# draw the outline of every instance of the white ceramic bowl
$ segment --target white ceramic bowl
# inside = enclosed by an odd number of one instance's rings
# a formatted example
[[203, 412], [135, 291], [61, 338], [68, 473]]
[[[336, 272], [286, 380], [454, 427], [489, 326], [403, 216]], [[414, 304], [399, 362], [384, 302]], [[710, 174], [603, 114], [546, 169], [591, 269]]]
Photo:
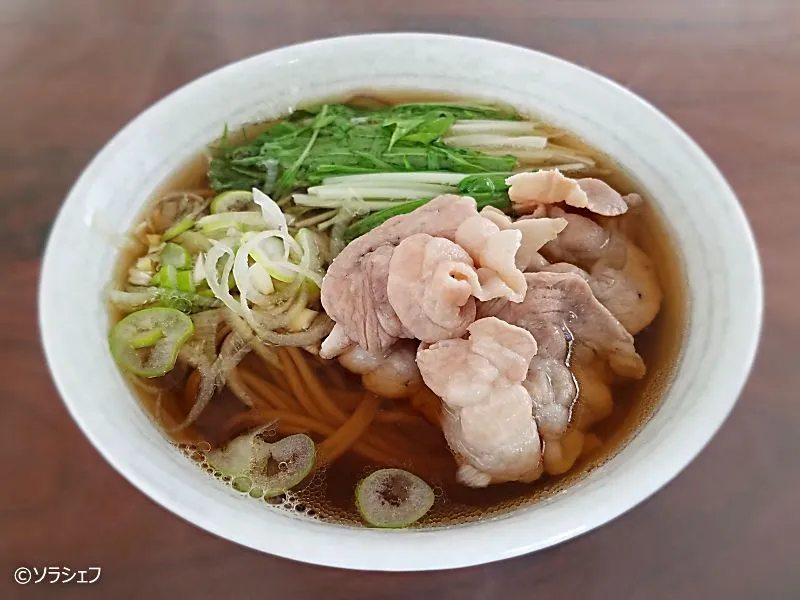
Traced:
[[[762, 311], [762, 287], [756, 247], [737, 199], [712, 162], [688, 136], [657, 110], [617, 84], [569, 63], [531, 50], [478, 39], [422, 34], [386, 34], [329, 39], [276, 50], [227, 66], [183, 87], [145, 111], [116, 135], [88, 166], [68, 196], [55, 223], [44, 260], [39, 297], [41, 328], [48, 361], [57, 385], [71, 414], [97, 449], [128, 480], [161, 505], [199, 527], [249, 547], [301, 561], [348, 568], [384, 570], [429, 570], [485, 563], [541, 549], [595, 528], [633, 507], [673, 478], [706, 444], [731, 410], [746, 378], [756, 350]], [[656, 414], [616, 457], [561, 494], [540, 503], [491, 520], [444, 529], [386, 531], [341, 527], [294, 516], [242, 497], [210, 477], [178, 453], [156, 430], [122, 379], [107, 349], [107, 317], [101, 292], [109, 280], [116, 254], [107, 233], [127, 231], [144, 203], [167, 176], [220, 134], [225, 123], [233, 126], [281, 115], [297, 105], [357, 89], [442, 90], [462, 96], [493, 98], [542, 116], [607, 152], [636, 177], [666, 215], [685, 262], [690, 291], [689, 330], [676, 376]]]

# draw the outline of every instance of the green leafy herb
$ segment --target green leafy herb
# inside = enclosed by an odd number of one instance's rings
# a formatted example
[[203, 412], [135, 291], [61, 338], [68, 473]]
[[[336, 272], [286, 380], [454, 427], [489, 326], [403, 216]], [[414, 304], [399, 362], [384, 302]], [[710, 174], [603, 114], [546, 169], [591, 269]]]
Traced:
[[208, 171], [212, 187], [219, 192], [227, 190], [246, 190], [256, 187], [279, 198], [291, 191], [320, 183], [324, 178], [336, 175], [435, 170], [468, 173], [510, 171], [517, 162], [513, 156], [493, 156], [473, 149], [450, 147], [440, 140], [456, 120], [483, 119], [515, 119], [513, 114], [493, 107], [477, 105], [438, 103], [414, 103], [379, 109], [366, 109], [340, 104], [328, 104], [297, 111], [288, 118], [274, 124], [250, 142], [232, 146], [226, 134], [217, 146]]
[[506, 110], [492, 105], [441, 102], [437, 103], [416, 102], [396, 105], [387, 110], [391, 113], [400, 116], [413, 116], [435, 112], [445, 113], [451, 115], [456, 119], [463, 120], [519, 120], [518, 116], [510, 110]]

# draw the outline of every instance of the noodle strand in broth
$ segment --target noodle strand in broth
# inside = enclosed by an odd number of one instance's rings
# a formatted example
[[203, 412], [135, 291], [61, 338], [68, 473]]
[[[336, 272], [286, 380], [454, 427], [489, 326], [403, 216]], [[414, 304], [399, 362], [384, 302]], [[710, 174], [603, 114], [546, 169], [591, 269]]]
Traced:
[[311, 395], [316, 401], [317, 405], [326, 415], [326, 417], [331, 419], [335, 422], [344, 422], [348, 417], [331, 399], [323, 389], [316, 377], [313, 371], [309, 366], [299, 350], [295, 348], [287, 348], [285, 351], [289, 354], [296, 367], [301, 379], [303, 380]]
[[361, 404], [356, 410], [341, 426], [337, 431], [318, 446], [318, 455], [320, 464], [324, 466], [331, 463], [338, 458], [360, 438], [370, 425], [379, 407], [380, 401], [375, 395], [366, 394]]

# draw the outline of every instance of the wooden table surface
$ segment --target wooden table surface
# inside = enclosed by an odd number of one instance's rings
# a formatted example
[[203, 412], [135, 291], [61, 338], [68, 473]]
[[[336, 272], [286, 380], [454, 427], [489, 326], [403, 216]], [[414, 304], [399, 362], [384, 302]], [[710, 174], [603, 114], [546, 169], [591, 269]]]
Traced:
[[[0, 598], [254, 598], [397, 599], [401, 598], [694, 599], [800, 599], [797, 553], [800, 548], [800, 360], [800, 276], [796, 264], [800, 214], [800, 3], [796, 0], [561, 0], [554, 2], [507, 0], [3, 0], [0, 4], [0, 384], [0, 491]], [[448, 32], [494, 38], [554, 53], [612, 77], [659, 106], [700, 142], [729, 178], [746, 209], [759, 241], [767, 291], [764, 334], [754, 372], [731, 418], [700, 457], [665, 490], [610, 525], [551, 550], [487, 566], [441, 573], [373, 574], [312, 567], [262, 555], [211, 536], [167, 513], [133, 488], [101, 459], [71, 421], [51, 383], [43, 358], [36, 321], [36, 291], [40, 258], [48, 229], [71, 183], [96, 151], [121, 126], [157, 98], [213, 68], [254, 53], [316, 37], [387, 30]], [[93, 585], [14, 585], [11, 573], [19, 566], [103, 567], [101, 581]]]

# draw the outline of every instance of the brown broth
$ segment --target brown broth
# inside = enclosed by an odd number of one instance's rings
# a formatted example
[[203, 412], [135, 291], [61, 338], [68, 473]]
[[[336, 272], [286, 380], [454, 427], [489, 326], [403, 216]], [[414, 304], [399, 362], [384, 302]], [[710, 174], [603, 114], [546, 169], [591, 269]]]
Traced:
[[[573, 136], [566, 135], [558, 139], [560, 145], [590, 152], [599, 169], [608, 170], [610, 174], [598, 176], [623, 193], [638, 192], [647, 200], [640, 214], [635, 242], [653, 259], [664, 294], [661, 310], [654, 322], [636, 337], [636, 346], [649, 370], [643, 380], [614, 386], [614, 413], [590, 429], [604, 441], [601, 446], [579, 460], [567, 474], [555, 477], [545, 475], [533, 484], [509, 483], [478, 489], [467, 488], [454, 481], [456, 465], [439, 430], [428, 424], [414, 426], [373, 423], [368, 431], [384, 439], [411, 438], [414, 446], [424, 450], [404, 460], [402, 467], [427, 479], [436, 491], [437, 498], [433, 508], [419, 524], [423, 526], [441, 526], [477, 520], [535, 502], [562, 490], [613, 457], [653, 415], [671, 381], [680, 353], [686, 327], [687, 299], [684, 271], [664, 220], [635, 181], [603, 154], [587, 146]], [[329, 521], [352, 524], [361, 524], [354, 504], [353, 493], [358, 480], [373, 470], [386, 465], [370, 463], [351, 450], [332, 465], [315, 473], [285, 498], [270, 501]], [[221, 429], [224, 421], [246, 408], [226, 389], [209, 405], [191, 431], [170, 437], [191, 455], [198, 438], [216, 446], [227, 441]], [[132, 387], [148, 412], [155, 417], [157, 404], [180, 419], [187, 412], [191, 400], [183, 397], [186, 371], [163, 377], [161, 399], [137, 386]], [[171, 191], [207, 187], [205, 155], [199, 155], [165, 183], [152, 201]], [[351, 100], [363, 105], [392, 104], [409, 101], [454, 100], [441, 95], [413, 93], [385, 95], [371, 94], [352, 95]], [[344, 382], [353, 392], [361, 389], [359, 379], [332, 360], [328, 365], [316, 370], [324, 385], [334, 389]], [[119, 257], [116, 280], [122, 282], [129, 267], [140, 254], [128, 253]], [[243, 361], [242, 367], [269, 379], [270, 375], [257, 358], [251, 355]], [[265, 123], [244, 127], [233, 139], [247, 139], [264, 129]], [[112, 311], [112, 323], [120, 316]]]

